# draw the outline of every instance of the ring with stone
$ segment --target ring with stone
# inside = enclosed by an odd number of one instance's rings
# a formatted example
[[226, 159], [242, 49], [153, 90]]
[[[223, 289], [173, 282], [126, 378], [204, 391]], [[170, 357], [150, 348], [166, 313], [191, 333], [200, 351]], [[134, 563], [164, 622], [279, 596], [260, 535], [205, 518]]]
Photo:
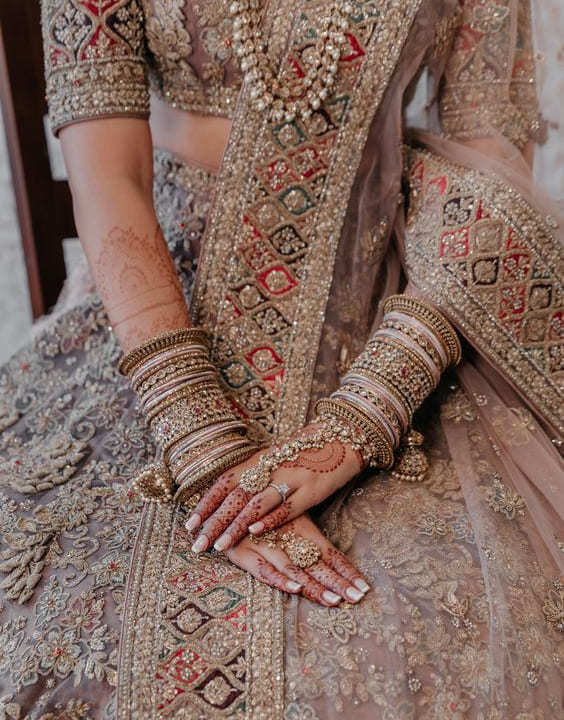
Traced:
[[270, 470], [259, 463], [259, 465], [250, 467], [242, 472], [239, 482], [239, 486], [247, 493], [251, 495], [255, 495], [264, 490], [270, 483], [271, 473], [270, 475]]
[[322, 554], [320, 548], [313, 540], [296, 535], [294, 532], [289, 532], [279, 536], [279, 545], [286, 553], [291, 562], [297, 567], [301, 569], [306, 569], [312, 566], [318, 562]]
[[279, 484], [271, 482], [269, 486], [275, 489], [279, 494], [283, 503], [285, 502], [291, 489], [286, 483], [281, 483]]

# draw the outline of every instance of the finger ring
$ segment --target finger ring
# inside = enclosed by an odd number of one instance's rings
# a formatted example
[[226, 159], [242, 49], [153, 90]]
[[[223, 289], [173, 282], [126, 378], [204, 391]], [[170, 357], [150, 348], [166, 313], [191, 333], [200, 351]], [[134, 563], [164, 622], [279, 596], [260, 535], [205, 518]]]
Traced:
[[270, 483], [270, 470], [259, 463], [259, 465], [248, 468], [241, 474], [239, 485], [243, 490], [249, 494], [254, 495], [265, 489]]
[[285, 483], [278, 484], [274, 483], [270, 483], [269, 487], [274, 488], [279, 494], [281, 498], [282, 502], [285, 502], [289, 493], [290, 493], [291, 488]]
[[302, 569], [306, 569], [318, 562], [321, 556], [321, 551], [315, 542], [308, 538], [298, 536], [293, 532], [289, 532], [279, 536], [279, 543], [280, 547], [285, 550], [286, 554], [294, 565]]

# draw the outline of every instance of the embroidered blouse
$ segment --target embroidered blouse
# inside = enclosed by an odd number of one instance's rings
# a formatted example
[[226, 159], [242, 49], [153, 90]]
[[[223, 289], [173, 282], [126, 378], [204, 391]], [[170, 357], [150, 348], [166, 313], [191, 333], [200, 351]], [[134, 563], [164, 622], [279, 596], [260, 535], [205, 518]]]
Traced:
[[[117, 116], [148, 117], [151, 93], [176, 108], [203, 114], [232, 117], [242, 78], [231, 45], [232, 21], [226, 0], [43, 0], [43, 28], [45, 47], [47, 94], [52, 128], [55, 132], [69, 123], [92, 118]], [[467, 0], [436, 27], [435, 58], [448, 56], [441, 91], [441, 112], [443, 128], [449, 135], [467, 139], [481, 136], [494, 126], [520, 147], [538, 127], [535, 96], [533, 55], [530, 42], [530, 10], [528, 2], [520, 1], [519, 37], [514, 39], [511, 32], [500, 32], [509, 21], [509, 0], [486, 4], [477, 0]], [[508, 50], [503, 43], [516, 43], [518, 49], [513, 67], [503, 63]]]

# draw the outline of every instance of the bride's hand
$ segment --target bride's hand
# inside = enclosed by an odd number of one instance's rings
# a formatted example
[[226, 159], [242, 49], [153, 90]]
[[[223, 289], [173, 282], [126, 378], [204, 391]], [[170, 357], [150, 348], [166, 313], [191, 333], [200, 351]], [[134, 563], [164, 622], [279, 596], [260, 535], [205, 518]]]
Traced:
[[[224, 551], [235, 545], [249, 532], [255, 536], [276, 528], [304, 514], [308, 510], [321, 502], [353, 478], [364, 467], [360, 453], [339, 441], [332, 441], [321, 449], [302, 450], [292, 462], [286, 462], [270, 473], [270, 486], [252, 496], [240, 484], [241, 475], [248, 468], [256, 465], [262, 453], [258, 453], [249, 460], [232, 469], [219, 479], [200, 501], [186, 523], [186, 528], [192, 532], [199, 528], [199, 533], [193, 547], [194, 552], [202, 552], [212, 545], [218, 550]], [[303, 429], [296, 437], [306, 438], [318, 428], [314, 424]]]
[[[293, 594], [301, 594], [308, 599], [328, 607], [334, 607], [344, 600], [351, 603], [359, 602], [370, 588], [365, 580], [344, 555], [333, 546], [308, 517], [304, 515], [280, 528], [274, 538], [270, 536], [254, 539], [247, 535], [238, 544], [227, 551], [226, 555], [234, 564], [275, 589]], [[310, 548], [317, 546], [319, 558], [306, 568], [299, 567], [300, 558], [293, 555], [292, 548], [296, 545], [303, 547], [304, 539]], [[288, 548], [288, 540], [292, 547]]]

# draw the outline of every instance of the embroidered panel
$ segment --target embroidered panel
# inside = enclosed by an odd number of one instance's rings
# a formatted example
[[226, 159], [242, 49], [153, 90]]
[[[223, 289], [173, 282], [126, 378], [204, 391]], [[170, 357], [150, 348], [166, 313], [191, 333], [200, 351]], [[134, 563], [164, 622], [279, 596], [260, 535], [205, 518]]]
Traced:
[[411, 204], [407, 230], [406, 253], [410, 276], [453, 320], [474, 345], [495, 365], [500, 367], [524, 396], [561, 432], [564, 428], [564, 404], [561, 383], [564, 379], [564, 311], [561, 280], [564, 275], [564, 254], [553, 234], [556, 222], [550, 217], [543, 218], [514, 190], [501, 181], [451, 163], [427, 152], [413, 151], [410, 156]]
[[144, 56], [144, 17], [138, 0], [107, 0], [103, 3], [92, 0], [42, 0], [42, 21], [46, 74], [46, 85], [51, 125], [56, 130], [68, 123], [89, 118], [122, 115], [149, 117], [149, 97]]
[[499, 131], [519, 147], [523, 147], [539, 130], [534, 53], [532, 45], [530, 0], [467, 0], [463, 3], [461, 23], [445, 72], [445, 81], [440, 100], [441, 123], [447, 134], [463, 140], [488, 136], [494, 128]]
[[[335, 95], [305, 123], [297, 121], [268, 125], [261, 117], [247, 117], [234, 128], [223, 174], [218, 183], [218, 211], [211, 219], [193, 306], [194, 316], [211, 330], [215, 338], [215, 360], [220, 368], [225, 386], [242, 414], [261, 438], [274, 433], [284, 435], [291, 433], [305, 418], [313, 369], [332, 273], [332, 266], [350, 190], [364, 144], [369, 123], [383, 95], [418, 5], [386, 0], [377, 7], [373, 2], [356, 3], [352, 18], [355, 29], [348, 35], [349, 49], [342, 58]], [[303, 16], [296, 28], [297, 44], [287, 62], [293, 72], [303, 73], [303, 58], [309, 42], [307, 16]], [[250, 164], [254, 169], [252, 176], [247, 169]]]
[[[348, 51], [342, 58], [336, 93], [306, 124], [297, 121], [273, 125], [247, 111], [244, 97], [236, 116], [207, 231], [192, 308], [194, 319], [207, 327], [213, 338], [214, 359], [221, 373], [226, 392], [259, 439], [289, 432], [304, 422], [323, 315], [333, 272], [333, 263], [350, 189], [359, 162], [369, 124], [382, 98], [420, 3], [407, 6], [399, 0], [355, 2]], [[201, 597], [173, 585], [179, 571], [199, 576], [201, 562], [186, 550], [187, 542], [175, 525], [171, 510], [162, 507], [151, 524], [156, 534], [136, 556], [132, 577], [151, 576], [150, 568], [159, 569], [151, 582], [144, 580], [140, 594], [129, 592], [120, 688], [119, 718], [164, 716], [170, 711], [156, 708], [154, 698], [170, 698], [171, 706], [193, 718], [205, 707], [205, 718], [245, 717], [251, 720], [278, 720], [283, 714], [283, 651], [281, 595], [251, 578], [243, 594], [241, 573], [230, 568], [229, 589], [240, 596], [236, 608], [247, 615], [246, 647], [240, 652], [243, 637], [217, 616], [204, 624], [214, 628], [217, 648], [230, 648], [233, 657], [201, 655], [198, 650], [208, 628], [183, 634], [174, 629], [175, 612], [190, 602], [197, 608], [190, 617], [209, 611]], [[315, 35], [316, 2], [296, 14], [296, 0], [286, 0], [266, 17], [265, 34], [271, 39], [269, 51], [279, 64], [292, 28], [294, 42], [282, 65], [284, 72], [303, 73], [305, 53]], [[226, 567], [223, 561], [208, 555], [205, 571], [222, 575]], [[233, 660], [245, 665], [244, 694], [241, 675], [233, 675]], [[202, 690], [213, 675], [213, 685], [205, 697]], [[156, 656], [168, 664], [166, 672], [155, 663]], [[186, 668], [197, 653], [199, 666]], [[182, 659], [175, 667], [174, 652]], [[180, 644], [170, 643], [171, 632]]]
[[231, 117], [234, 110], [241, 83], [240, 73], [231, 48], [232, 21], [227, 0], [215, 0], [202, 4], [185, 0], [142, 0], [146, 19], [146, 36], [152, 70], [150, 74], [151, 89], [161, 98], [173, 107], [200, 113]]

